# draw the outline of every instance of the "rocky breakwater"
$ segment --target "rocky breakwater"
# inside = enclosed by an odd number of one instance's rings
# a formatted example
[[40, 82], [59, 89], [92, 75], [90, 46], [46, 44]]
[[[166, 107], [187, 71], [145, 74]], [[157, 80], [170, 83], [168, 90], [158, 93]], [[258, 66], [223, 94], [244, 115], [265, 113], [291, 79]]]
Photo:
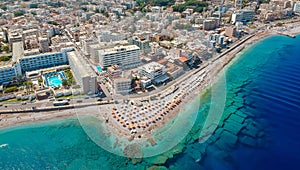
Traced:
[[[230, 89], [227, 98], [231, 99], [226, 101], [226, 107], [223, 114], [222, 118], [217, 128], [209, 134], [207, 134], [211, 136], [205, 141], [201, 141], [201, 135], [199, 138], [199, 131], [203, 130], [201, 126], [195, 127], [187, 137], [190, 140], [185, 141], [186, 145], [188, 143], [184, 152], [192, 159], [196, 162], [203, 162], [206, 158], [210, 157], [214, 157], [219, 159], [223, 159], [225, 162], [230, 163], [234, 162], [231, 155], [232, 151], [238, 147], [238, 146], [242, 146], [262, 149], [267, 148], [268, 144], [268, 139], [266, 134], [264, 125], [260, 121], [262, 120], [259, 114], [253, 113], [248, 106], [252, 102], [247, 100], [245, 96], [247, 95], [244, 90], [245, 84], [250, 84], [250, 81], [245, 81], [242, 86], [234, 89]], [[203, 107], [208, 107], [204, 111], [210, 108], [208, 105]], [[198, 138], [198, 142], [194, 140], [192, 140]]]

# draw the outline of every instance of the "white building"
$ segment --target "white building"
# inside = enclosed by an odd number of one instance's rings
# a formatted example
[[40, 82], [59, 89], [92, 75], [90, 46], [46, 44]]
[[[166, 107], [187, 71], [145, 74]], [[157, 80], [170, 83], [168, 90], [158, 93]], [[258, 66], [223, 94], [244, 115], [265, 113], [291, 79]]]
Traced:
[[115, 93], [124, 94], [125, 94], [131, 91], [132, 90], [132, 86], [131, 84], [132, 82], [130, 78], [125, 78], [121, 77], [123, 78], [117, 78], [114, 80], [114, 84], [113, 84], [115, 92]]
[[162, 65], [156, 62], [152, 62], [150, 63], [149, 63], [139, 67], [138, 69], [138, 73], [142, 76], [144, 76], [152, 80], [152, 81], [157, 78], [162, 76], [165, 75], [166, 71], [165, 70], [165, 66]]
[[294, 13], [300, 14], [300, 2], [299, 1], [295, 3], [293, 11], [294, 11]]
[[116, 45], [114, 43], [102, 42], [99, 44], [95, 44], [89, 45], [90, 56], [91, 60], [94, 64], [98, 64], [99, 62], [99, 55], [98, 51], [102, 49], [112, 48]]
[[140, 49], [138, 46], [134, 45], [129, 45], [125, 46], [115, 46], [117, 47], [101, 50], [98, 51], [99, 55], [99, 63], [102, 68], [106, 68], [113, 65], [118, 65], [124, 69], [131, 68], [133, 68], [139, 66], [141, 62], [140, 61], [140, 57], [139, 53]]
[[81, 42], [82, 49], [85, 54], [86, 55], [90, 55], [91, 54], [91, 50], [90, 46], [93, 45], [97, 44], [98, 42], [93, 39], [83, 39]]
[[231, 19], [231, 23], [234, 24], [237, 22], [241, 22], [246, 23], [252, 20], [254, 16], [254, 11], [252, 10], [239, 10], [235, 11], [232, 15]]
[[103, 31], [99, 33], [98, 38], [99, 42], [105, 42], [120, 41], [126, 39], [126, 35], [124, 34], [115, 33], [108, 31]]
[[93, 70], [90, 67], [83, 59], [81, 55], [80, 57], [75, 51], [70, 51], [72, 52], [67, 52], [67, 55], [69, 60], [69, 64], [70, 66], [76, 81], [79, 86], [80, 84], [81, 91], [82, 93], [87, 94], [95, 94], [97, 91], [97, 76]]

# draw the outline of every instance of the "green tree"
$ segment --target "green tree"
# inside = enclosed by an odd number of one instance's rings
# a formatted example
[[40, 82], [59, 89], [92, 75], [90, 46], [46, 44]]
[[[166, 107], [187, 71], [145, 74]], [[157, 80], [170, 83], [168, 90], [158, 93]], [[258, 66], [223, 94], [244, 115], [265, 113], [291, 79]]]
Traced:
[[38, 8], [38, 4], [30, 4], [30, 6], [28, 7], [33, 8]]
[[3, 45], [1, 48], [2, 51], [9, 52], [9, 47], [7, 45]]
[[94, 12], [96, 13], [100, 13], [100, 11], [98, 7]]
[[43, 81], [43, 79], [41, 77], [39, 80], [38, 78], [38, 83], [42, 83]]
[[46, 23], [54, 25], [58, 25], [58, 23], [54, 21], [49, 21]]
[[17, 10], [19, 11], [15, 11], [14, 14], [15, 17], [21, 16], [25, 14], [25, 12], [21, 10]]
[[16, 82], [16, 77], [12, 77], [12, 81], [15, 82]]
[[1, 56], [0, 59], [0, 61], [9, 61], [11, 58], [12, 57], [6, 56]]
[[68, 85], [68, 81], [64, 79], [63, 81], [62, 79], [62, 86], [67, 87]]
[[20, 75], [17, 76], [17, 81], [19, 85], [21, 84], [23, 80], [22, 81], [23, 77]]

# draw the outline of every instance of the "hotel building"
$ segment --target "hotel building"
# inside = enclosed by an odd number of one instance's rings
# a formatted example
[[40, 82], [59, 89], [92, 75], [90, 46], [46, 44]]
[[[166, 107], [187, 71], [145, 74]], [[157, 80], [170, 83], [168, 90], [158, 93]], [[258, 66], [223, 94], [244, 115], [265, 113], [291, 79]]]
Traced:
[[[13, 50], [12, 61], [1, 65], [3, 65], [4, 66], [0, 66], [1, 78], [0, 83], [3, 83], [12, 81], [12, 77], [14, 77], [23, 76], [26, 71], [32, 71], [61, 65], [68, 64], [68, 59], [66, 55], [66, 52], [70, 49], [65, 49], [60, 52], [49, 53], [37, 54], [30, 52], [24, 53], [23, 42], [15, 42], [11, 45], [13, 46]], [[31, 55], [31, 54], [35, 54], [36, 55]]]
[[10, 65], [9, 66], [5, 65], [0, 65], [0, 84], [12, 81], [14, 76], [16, 79], [17, 77], [17, 76], [16, 72], [15, 67], [14, 67]]
[[[143, 88], [151, 84], [148, 83], [151, 81], [152, 83], [156, 84], [160, 84], [168, 80], [169, 78], [170, 77], [166, 76], [166, 70], [165, 66], [156, 62], [152, 62], [138, 68], [138, 72], [141, 77], [142, 75], [142, 78], [146, 78], [147, 79], [143, 79], [142, 84]], [[149, 79], [150, 81], [148, 81]]]
[[97, 76], [93, 70], [90, 67], [84, 60], [82, 57], [83, 56], [78, 55], [75, 51], [70, 51], [72, 52], [67, 52], [67, 55], [69, 60], [69, 64], [70, 66], [76, 81], [80, 86], [81, 90], [81, 93], [90, 94], [95, 94], [97, 91]]
[[112, 48], [101, 50], [98, 51], [99, 55], [99, 63], [102, 68], [106, 68], [113, 65], [118, 65], [122, 68], [124, 69], [133, 68], [138, 66], [141, 64], [140, 57], [139, 53], [140, 49], [138, 46], [134, 45], [128, 45], [126, 46], [119, 46]]
[[24, 56], [21, 58], [19, 60], [21, 67], [23, 73], [27, 71], [31, 71], [45, 68], [58, 66], [61, 65], [68, 64], [68, 59], [65, 53], [66, 52], [55, 52], [53, 53], [45, 53], [36, 55]]

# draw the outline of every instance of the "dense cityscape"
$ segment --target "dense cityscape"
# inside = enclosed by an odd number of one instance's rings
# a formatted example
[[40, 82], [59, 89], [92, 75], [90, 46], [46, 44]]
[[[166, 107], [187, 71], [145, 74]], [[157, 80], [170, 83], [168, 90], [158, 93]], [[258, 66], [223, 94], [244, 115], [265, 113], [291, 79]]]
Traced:
[[[139, 140], [148, 142], [153, 146], [158, 145], [153, 139], [149, 140], [155, 129], [163, 126], [178, 113], [193, 99], [202, 91], [206, 89], [223, 68], [233, 60], [236, 54], [252, 43], [271, 35], [283, 35], [294, 39], [299, 32], [300, 1], [268, 0], [127, 0], [66, 0], [62, 1], [40, 0], [24, 0], [20, 1], [6, 0], [0, 3], [0, 85], [0, 127], [6, 127], [27, 122], [72, 116], [74, 108], [79, 116], [94, 116], [104, 121], [106, 125], [111, 128], [111, 132], [123, 137], [128, 141]], [[237, 113], [227, 117], [239, 122], [238, 127], [222, 127], [227, 131], [236, 135], [242, 130], [244, 121], [249, 117], [244, 113]], [[97, 113], [89, 110], [90, 106], [96, 106], [102, 113]], [[11, 112], [18, 115], [10, 117]], [[124, 155], [135, 159], [136, 155], [132, 156]], [[24, 114], [34, 113], [30, 116]]]

